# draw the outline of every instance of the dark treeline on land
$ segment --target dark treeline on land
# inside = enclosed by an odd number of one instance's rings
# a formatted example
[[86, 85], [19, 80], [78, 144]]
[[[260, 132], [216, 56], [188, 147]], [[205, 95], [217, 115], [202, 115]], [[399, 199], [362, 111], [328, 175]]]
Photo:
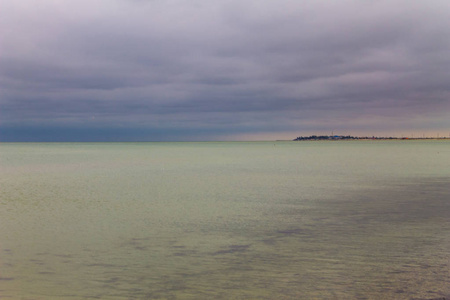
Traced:
[[436, 138], [422, 137], [424, 138], [416, 138], [400, 137], [402, 138], [396, 137], [374, 137], [376, 136], [368, 137], [359, 137], [347, 135], [348, 136], [333, 135], [329, 136], [325, 135], [312, 135], [310, 136], [301, 136], [294, 139], [294, 141], [311, 140], [409, 140], [407, 139], [414, 140], [435, 139], [446, 139], [446, 137]]
[[350, 136], [327, 136], [323, 135], [321, 136], [314, 135], [306, 137], [301, 136], [294, 139], [294, 141], [307, 140], [328, 140], [345, 139], [358, 139], [358, 137]]

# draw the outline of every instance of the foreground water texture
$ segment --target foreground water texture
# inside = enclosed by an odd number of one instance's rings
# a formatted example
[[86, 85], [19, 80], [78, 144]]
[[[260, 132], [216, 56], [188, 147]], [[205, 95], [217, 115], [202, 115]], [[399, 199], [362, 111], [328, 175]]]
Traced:
[[333, 142], [173, 143], [80, 143], [0, 144], [0, 298], [5, 299], [429, 299], [450, 296], [450, 141], [337, 141]]

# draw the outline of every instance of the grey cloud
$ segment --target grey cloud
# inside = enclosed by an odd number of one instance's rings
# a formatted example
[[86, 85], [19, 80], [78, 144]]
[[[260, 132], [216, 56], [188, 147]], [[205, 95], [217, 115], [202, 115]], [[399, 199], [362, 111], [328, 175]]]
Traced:
[[425, 126], [424, 119], [441, 128], [449, 127], [450, 8], [447, 1], [410, 2], [405, 0], [383, 1], [249, 1], [191, 1], [131, 1], [42, 1], [41, 5], [26, 4], [24, 0], [1, 2], [0, 10], [9, 12], [1, 17], [1, 42], [0, 65], [1, 77], [0, 122], [6, 126], [21, 124], [43, 125], [111, 126], [116, 123], [151, 129], [158, 126], [163, 129], [177, 126], [199, 130], [203, 127], [213, 128], [225, 135], [227, 127], [234, 135], [240, 125], [242, 131], [288, 131], [312, 127], [321, 128], [333, 123], [349, 128], [360, 128], [359, 115], [370, 116], [369, 126], [385, 130], [388, 125], [410, 127]]

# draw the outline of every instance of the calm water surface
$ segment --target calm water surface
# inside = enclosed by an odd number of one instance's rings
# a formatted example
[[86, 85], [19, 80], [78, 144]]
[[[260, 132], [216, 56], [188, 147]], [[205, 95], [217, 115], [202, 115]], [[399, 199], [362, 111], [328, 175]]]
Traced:
[[340, 141], [335, 142], [169, 143], [0, 143], [0, 298], [5, 299], [430, 299], [450, 295], [450, 141]]

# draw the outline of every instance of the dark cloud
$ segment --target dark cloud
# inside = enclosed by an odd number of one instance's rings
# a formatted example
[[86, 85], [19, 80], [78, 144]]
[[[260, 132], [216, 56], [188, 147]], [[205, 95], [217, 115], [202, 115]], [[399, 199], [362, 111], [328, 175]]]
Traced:
[[112, 140], [217, 139], [245, 136], [272, 137], [333, 129], [358, 134], [370, 130], [390, 134], [403, 130], [448, 133], [450, 126], [450, 3], [445, 0], [414, 2], [405, 0], [281, 1], [195, 1], [185, 2], [176, 0], [132, 1], [119, 0], [79, 1], [42, 1], [32, 4], [24, 0], [7, 1], [0, 3], [0, 86], [0, 123], [3, 139], [29, 139], [30, 131], [35, 138], [41, 136], [66, 137], [71, 135], [88, 140], [108, 137]]

